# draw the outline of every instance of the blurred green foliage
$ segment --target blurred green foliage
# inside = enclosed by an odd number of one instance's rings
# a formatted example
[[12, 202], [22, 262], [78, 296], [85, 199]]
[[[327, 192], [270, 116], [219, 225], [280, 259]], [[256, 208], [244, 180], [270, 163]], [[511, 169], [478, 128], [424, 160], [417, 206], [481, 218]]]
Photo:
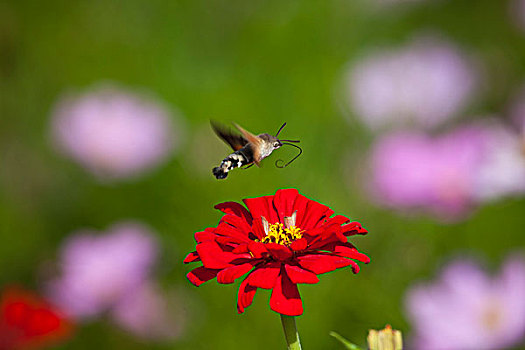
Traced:
[[[525, 36], [510, 23], [507, 1], [481, 0], [430, 1], [410, 6], [400, 4], [385, 11], [372, 11], [363, 0], [271, 0], [83, 1], [6, 1], [0, 3], [0, 270], [0, 285], [16, 283], [38, 290], [42, 263], [55, 259], [60, 242], [73, 230], [83, 227], [104, 229], [117, 220], [131, 218], [143, 220], [157, 230], [164, 250], [157, 274], [165, 288], [184, 288], [188, 325], [184, 338], [172, 344], [154, 345], [137, 340], [102, 320], [79, 328], [76, 337], [62, 348], [73, 349], [272, 349], [285, 348], [278, 315], [268, 309], [269, 292], [258, 292], [254, 305], [240, 316], [235, 309], [238, 284], [226, 286], [211, 282], [195, 289], [183, 277], [190, 267], [180, 264], [186, 253], [194, 249], [193, 232], [216, 224], [221, 215], [212, 208], [215, 203], [274, 193], [277, 188], [296, 187], [303, 194], [363, 223], [371, 234], [351, 240], [373, 260], [355, 276], [347, 269], [322, 276], [320, 284], [300, 286], [306, 312], [297, 321], [304, 349], [341, 349], [341, 345], [328, 334], [333, 330], [349, 339], [364, 339], [369, 328], [381, 328], [388, 322], [408, 335], [410, 330], [403, 311], [403, 291], [415, 280], [434, 277], [439, 266], [452, 257], [470, 255], [497, 267], [506, 254], [524, 245], [525, 199], [499, 202], [476, 211], [468, 221], [446, 226], [424, 218], [408, 218], [371, 206], [356, 176], [372, 136], [360, 124], [345, 120], [339, 88], [346, 64], [370, 47], [400, 43], [421, 31], [441, 34], [462, 45], [485, 65], [485, 78], [482, 95], [471, 108], [471, 114], [501, 113], [511, 92], [525, 80]], [[58, 95], [72, 89], [81, 89], [101, 81], [113, 81], [133, 89], [150, 91], [181, 112], [187, 121], [186, 139], [177, 156], [138, 181], [102, 185], [82, 169], [56, 153], [49, 136], [49, 116]], [[282, 122], [289, 122], [283, 134], [300, 140], [305, 154], [285, 171], [272, 166], [275, 159], [293, 154], [283, 149], [264, 162], [263, 168], [234, 171], [226, 181], [217, 181], [188, 157], [194, 147], [223, 147], [217, 160], [203, 159], [205, 169], [214, 167], [228, 152], [207, 126], [209, 118], [236, 122], [254, 132], [275, 132]], [[205, 127], [210, 144], [192, 142], [194, 133]]]

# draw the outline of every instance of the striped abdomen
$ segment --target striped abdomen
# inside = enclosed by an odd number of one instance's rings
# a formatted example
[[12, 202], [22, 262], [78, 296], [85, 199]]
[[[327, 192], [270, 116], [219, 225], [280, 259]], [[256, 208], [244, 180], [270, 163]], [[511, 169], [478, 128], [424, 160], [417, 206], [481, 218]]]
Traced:
[[218, 179], [223, 179], [227, 177], [229, 171], [249, 164], [254, 161], [253, 156], [253, 152], [250, 144], [234, 152], [228, 156], [222, 161], [220, 166], [213, 168], [213, 175]]

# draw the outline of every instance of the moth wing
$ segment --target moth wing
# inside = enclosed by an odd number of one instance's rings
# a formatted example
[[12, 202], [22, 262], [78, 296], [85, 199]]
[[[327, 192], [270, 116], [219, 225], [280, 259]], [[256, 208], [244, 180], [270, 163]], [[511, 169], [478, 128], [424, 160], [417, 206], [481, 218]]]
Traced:
[[211, 125], [214, 131], [225, 143], [229, 144], [234, 151], [236, 151], [244, 147], [249, 141], [242, 136], [238, 134], [233, 132], [226, 127], [216, 122], [211, 121]]
[[247, 131], [235, 123], [233, 123], [234, 125], [239, 131], [242, 135], [244, 139], [246, 139], [250, 144], [251, 142], [252, 146], [254, 162], [259, 168], [260, 165], [260, 161], [262, 160], [260, 151], [262, 146], [263, 140], [259, 137]]

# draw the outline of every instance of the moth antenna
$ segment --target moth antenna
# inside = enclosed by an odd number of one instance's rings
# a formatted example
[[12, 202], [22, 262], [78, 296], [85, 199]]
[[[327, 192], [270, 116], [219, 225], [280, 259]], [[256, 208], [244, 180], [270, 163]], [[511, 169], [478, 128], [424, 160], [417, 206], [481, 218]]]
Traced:
[[298, 143], [301, 141], [299, 140], [279, 140], [282, 141], [287, 142]]
[[284, 122], [286, 123], [283, 123], [281, 127], [279, 129], [276, 135], [274, 136], [277, 137], [281, 131], [286, 125], [288, 123]]
[[284, 161], [280, 159], [276, 160], [275, 165], [279, 168], [284, 168], [288, 166], [290, 164], [302, 154], [302, 148], [294, 144], [290, 143], [284, 143], [285, 142], [281, 143], [284, 145], [289, 145], [294, 147], [298, 149], [299, 151], [299, 152], [296, 156], [286, 163], [283, 165], [279, 163], [284, 163]]

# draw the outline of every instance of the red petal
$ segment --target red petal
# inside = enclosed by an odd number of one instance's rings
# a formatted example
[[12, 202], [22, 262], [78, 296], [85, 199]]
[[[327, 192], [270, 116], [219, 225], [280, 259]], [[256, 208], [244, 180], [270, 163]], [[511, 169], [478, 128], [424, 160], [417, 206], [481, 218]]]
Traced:
[[248, 237], [249, 232], [243, 231], [225, 222], [220, 222], [216, 229], [215, 228], [215, 233], [222, 236], [234, 238], [239, 240], [240, 241], [247, 242], [250, 240]]
[[322, 204], [315, 201], [310, 200], [306, 209], [305, 214], [301, 223], [300, 222], [300, 227], [305, 230], [310, 229], [315, 227], [319, 224], [321, 220], [328, 217], [333, 214], [333, 211], [328, 207]]
[[28, 349], [48, 347], [53, 344], [69, 336], [72, 330], [72, 324], [57, 310], [51, 305], [37, 295], [15, 287], [4, 290], [0, 304], [0, 349]]
[[224, 215], [221, 219], [220, 222], [225, 222], [235, 227], [241, 232], [247, 236], [248, 236], [251, 231], [251, 224], [249, 224], [243, 219], [237, 216], [229, 214], [226, 214], [228, 215]]
[[303, 269], [298, 266], [290, 265], [286, 264], [285, 267], [287, 273], [292, 283], [298, 284], [301, 283], [314, 284], [320, 281], [314, 273]]
[[45, 335], [53, 332], [59, 329], [61, 323], [60, 319], [56, 314], [49, 310], [43, 309], [37, 309], [32, 311], [28, 318], [26, 319], [25, 332], [27, 337], [33, 337]]
[[239, 289], [238, 296], [237, 305], [238, 313], [243, 313], [246, 307], [250, 306], [252, 303], [257, 290], [257, 288], [248, 284], [246, 278], [241, 284]]
[[279, 276], [273, 289], [270, 300], [270, 306], [272, 310], [278, 313], [290, 316], [300, 316], [303, 312], [302, 303], [297, 286], [297, 285], [291, 282], [286, 273], [282, 272]]
[[351, 265], [352, 265], [354, 269], [357, 265], [354, 261], [349, 259], [343, 258], [334, 257], [334, 263], [337, 269], [340, 268], [342, 268]]
[[299, 257], [297, 259], [300, 265], [304, 268], [311, 271], [316, 274], [321, 274], [332, 271], [338, 268], [346, 266], [351, 265], [351, 260], [335, 256], [329, 255], [320, 254], [316, 255], [310, 255]]
[[[199, 232], [197, 232], [195, 233], [194, 237], [197, 243], [199, 243], [210, 240], [214, 240], [217, 236], [216, 234], [207, 230]], [[214, 227], [213, 230], [215, 229]]]
[[216, 277], [218, 273], [221, 270], [217, 269], [209, 269], [202, 266], [201, 266], [189, 272], [186, 276], [191, 283], [198, 287], [199, 286], [205, 282], [206, 282]]
[[352, 222], [348, 224], [343, 226], [342, 227], [343, 233], [347, 236], [355, 235], [357, 234], [364, 235], [368, 233], [368, 231], [362, 227], [360, 223], [356, 222]]
[[188, 254], [183, 261], [183, 263], [188, 263], [193, 262], [200, 261], [200, 259], [198, 253], [195, 251]]
[[[332, 251], [332, 247], [337, 243], [342, 243], [339, 237], [334, 233], [327, 232], [323, 232], [323, 233], [318, 235], [314, 238], [309, 241], [309, 249], [311, 250], [315, 249]], [[345, 236], [345, 243], [347, 239]]]
[[350, 222], [350, 219], [342, 215], [337, 215], [328, 219], [325, 224], [326, 226], [335, 225], [340, 226], [348, 222]]
[[217, 269], [221, 269], [235, 265], [235, 260], [246, 259], [250, 259], [251, 255], [247, 253], [241, 254], [236, 254], [231, 252], [227, 252], [222, 249], [216, 242], [212, 241], [207, 241], [196, 245], [197, 252], [203, 263], [206, 268]]
[[225, 213], [228, 214], [232, 214], [242, 218], [251, 225], [252, 220], [252, 216], [251, 215], [245, 207], [238, 203], [234, 202], [225, 202], [223, 203], [218, 204], [213, 208], [220, 210]]
[[294, 240], [290, 246], [290, 248], [294, 251], [300, 251], [306, 249], [308, 244], [306, 238], [302, 238], [300, 239], [295, 241]]
[[232, 253], [240, 254], [241, 253], [249, 253], [248, 244], [244, 243], [239, 245], [232, 250]]
[[254, 219], [252, 223], [252, 231], [256, 237], [260, 240], [264, 238], [266, 236], [266, 232], [264, 230], [261, 217], [258, 217]]
[[252, 254], [254, 258], [260, 258], [264, 257], [268, 255], [268, 251], [266, 248], [265, 244], [264, 244], [260, 242], [251, 241], [248, 245], [249, 250]]
[[297, 211], [296, 222], [296, 226], [301, 228], [302, 230], [306, 229], [302, 224], [304, 216], [306, 213], [306, 209], [310, 201], [311, 200], [306, 197], [302, 195], [298, 195], [294, 203], [293, 211]]
[[358, 264], [352, 260], [348, 260], [351, 262], [352, 268], [353, 273], [356, 274], [360, 271], [360, 268]]
[[266, 248], [274, 258], [280, 261], [286, 260], [292, 257], [293, 255], [292, 251], [287, 247], [283, 245], [275, 243], [266, 243], [265, 246]]
[[232, 247], [236, 247], [241, 244], [246, 244], [246, 241], [238, 239], [238, 238], [229, 237], [221, 236], [217, 236], [217, 239], [216, 237], [215, 242], [222, 246], [227, 245], [231, 246]]
[[276, 223], [279, 219], [276, 211], [273, 205], [273, 196], [261, 196], [263, 197], [250, 198], [242, 200], [248, 208], [254, 219], [256, 218], [265, 217], [269, 223]]
[[358, 252], [358, 250], [352, 246], [340, 245], [336, 245], [334, 251], [336, 253], [341, 256], [348, 258], [354, 259], [365, 263], [369, 263], [370, 262], [370, 258], [366, 255], [362, 253]]
[[255, 287], [265, 289], [270, 289], [274, 287], [277, 278], [280, 272], [280, 263], [272, 263], [256, 269], [246, 277], [249, 284]]
[[254, 219], [259, 218], [262, 216], [268, 219], [270, 214], [269, 211], [267, 197], [271, 196], [262, 196], [264, 197], [248, 198], [242, 200], [246, 206]]
[[253, 264], [249, 263], [245, 263], [245, 264], [233, 266], [220, 271], [217, 276], [217, 282], [223, 284], [229, 284], [234, 282], [238, 278], [242, 276], [248, 272], [253, 268]]
[[293, 206], [296, 199], [299, 194], [296, 189], [283, 189], [277, 191], [274, 197], [273, 202], [275, 208], [276, 208], [279, 218], [279, 222], [284, 222], [284, 217], [291, 216], [293, 213]]

